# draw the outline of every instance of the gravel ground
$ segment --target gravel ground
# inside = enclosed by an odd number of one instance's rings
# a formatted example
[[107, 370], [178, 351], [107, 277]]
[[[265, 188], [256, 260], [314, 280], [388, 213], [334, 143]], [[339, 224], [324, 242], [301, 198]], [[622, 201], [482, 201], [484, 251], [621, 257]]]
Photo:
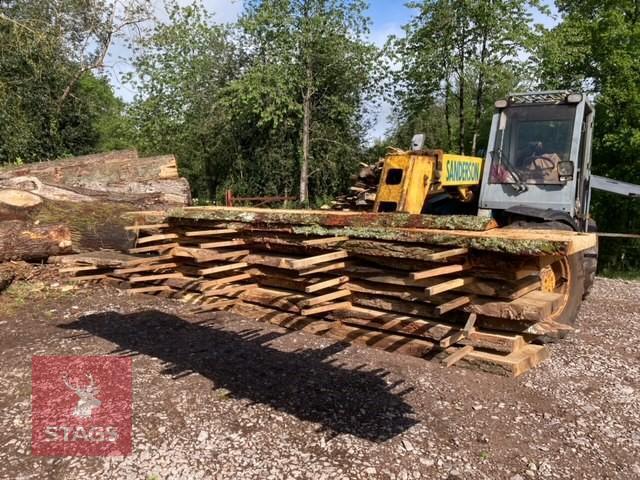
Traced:
[[[0, 479], [46, 478], [59, 479], [95, 478], [134, 479], [334, 479], [487, 479], [570, 478], [625, 479], [640, 478], [640, 352], [635, 348], [640, 338], [640, 283], [600, 279], [580, 315], [578, 333], [552, 347], [552, 359], [516, 380], [459, 368], [446, 369], [433, 362], [338, 343], [299, 332], [292, 332], [225, 313], [196, 318], [187, 314], [183, 305], [160, 299], [127, 296], [106, 286], [71, 290], [47, 280], [16, 285], [3, 295], [0, 307], [0, 391]], [[133, 353], [134, 410], [132, 455], [125, 457], [93, 458], [41, 458], [30, 455], [31, 355], [95, 355]]]

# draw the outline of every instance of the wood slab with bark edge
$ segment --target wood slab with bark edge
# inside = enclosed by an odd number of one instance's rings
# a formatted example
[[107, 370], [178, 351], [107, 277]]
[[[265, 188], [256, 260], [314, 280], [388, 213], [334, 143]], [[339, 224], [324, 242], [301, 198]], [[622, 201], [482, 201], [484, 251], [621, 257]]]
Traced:
[[474, 216], [468, 216], [458, 215], [454, 216], [420, 215], [397, 213], [372, 213], [317, 210], [298, 210], [251, 208], [217, 207], [187, 207], [170, 211], [169, 216], [171, 220], [188, 219], [203, 221], [232, 222], [249, 223], [255, 225], [315, 225], [328, 227], [393, 228], [405, 227], [410, 228], [436, 228], [444, 230], [466, 229], [480, 231], [496, 227], [496, 222], [492, 219]]

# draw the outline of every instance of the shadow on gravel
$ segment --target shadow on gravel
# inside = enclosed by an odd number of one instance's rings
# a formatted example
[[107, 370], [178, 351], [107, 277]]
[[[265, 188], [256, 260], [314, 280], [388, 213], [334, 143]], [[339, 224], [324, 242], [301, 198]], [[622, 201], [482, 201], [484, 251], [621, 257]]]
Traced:
[[283, 334], [256, 329], [232, 332], [210, 323], [193, 324], [179, 317], [156, 311], [145, 311], [126, 315], [110, 312], [85, 316], [60, 328], [72, 330], [80, 330], [118, 344], [115, 354], [142, 354], [157, 358], [169, 364], [163, 372], [176, 378], [195, 373], [211, 379], [217, 388], [226, 388], [234, 398], [244, 398], [256, 403], [268, 404], [279, 410], [293, 415], [302, 420], [322, 424], [321, 430], [337, 434], [349, 434], [368, 440], [381, 442], [398, 435], [417, 423], [413, 418], [413, 408], [402, 399], [410, 390], [399, 391], [402, 387], [401, 382], [388, 385], [383, 378], [389, 374], [382, 369], [364, 371], [365, 365], [352, 369], [344, 368], [330, 357], [348, 347], [338, 342], [322, 349], [303, 349], [293, 352], [283, 352], [268, 345], [269, 342], [288, 333]]

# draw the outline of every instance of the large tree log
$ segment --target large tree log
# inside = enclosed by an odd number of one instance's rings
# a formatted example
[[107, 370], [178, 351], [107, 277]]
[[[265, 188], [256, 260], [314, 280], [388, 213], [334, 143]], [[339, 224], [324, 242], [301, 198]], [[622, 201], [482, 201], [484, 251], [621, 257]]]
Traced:
[[[70, 227], [75, 252], [99, 249], [125, 250], [132, 247], [136, 235], [125, 230], [130, 221], [122, 218], [124, 213], [134, 210], [151, 209], [155, 210], [187, 206], [191, 200], [190, 188], [186, 180], [178, 176], [175, 158], [171, 155], [138, 159], [136, 150], [130, 150], [53, 161], [0, 169], [0, 220], [24, 220], [44, 225], [66, 224]], [[2, 203], [3, 198], [9, 199], [6, 206]]]
[[169, 155], [145, 158], [138, 158], [137, 150], [124, 150], [69, 158], [17, 166], [0, 167], [0, 180], [21, 176], [35, 176], [45, 183], [64, 186], [87, 188], [91, 190], [98, 190], [97, 186], [132, 181], [145, 181], [161, 179], [172, 179], [179, 178], [176, 161], [174, 155]]
[[46, 259], [52, 255], [58, 255], [70, 252], [72, 246], [70, 229], [63, 225], [36, 226], [30, 223], [19, 221], [0, 222], [0, 261], [18, 260], [37, 261]]

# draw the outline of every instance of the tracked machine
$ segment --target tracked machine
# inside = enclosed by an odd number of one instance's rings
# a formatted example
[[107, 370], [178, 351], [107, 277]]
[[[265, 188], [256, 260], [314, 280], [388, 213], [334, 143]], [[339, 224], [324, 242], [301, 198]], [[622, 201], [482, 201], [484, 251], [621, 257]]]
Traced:
[[[545, 343], [571, 332], [580, 304], [593, 283], [597, 260], [597, 239], [588, 213], [593, 177], [590, 173], [593, 108], [582, 95], [563, 92], [515, 94], [497, 103], [485, 158], [466, 157], [423, 148], [421, 135], [416, 137], [411, 151], [394, 151], [383, 161], [372, 211], [324, 211], [204, 207], [187, 208], [159, 214], [132, 213], [132, 230], [139, 235], [138, 246], [129, 253], [137, 256], [107, 275], [125, 281], [132, 293], [153, 293], [181, 297], [201, 313], [225, 309], [285, 327], [422, 357], [440, 359], [446, 365], [468, 365], [516, 376], [539, 364], [549, 354]], [[616, 183], [614, 188], [632, 196], [636, 187]]]

